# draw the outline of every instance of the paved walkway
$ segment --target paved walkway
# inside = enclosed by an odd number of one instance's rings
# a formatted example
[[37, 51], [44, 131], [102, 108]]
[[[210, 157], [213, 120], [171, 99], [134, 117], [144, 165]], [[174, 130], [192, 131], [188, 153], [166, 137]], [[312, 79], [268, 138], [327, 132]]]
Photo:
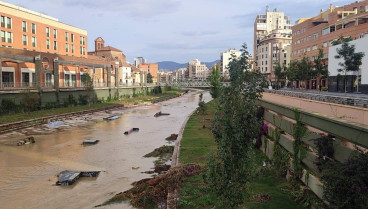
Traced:
[[344, 105], [354, 106], [359, 107], [368, 108], [368, 96], [367, 94], [355, 93], [347, 93], [331, 92], [327, 92], [323, 91], [319, 92], [318, 90], [309, 90], [291, 89], [284, 88], [277, 90], [273, 90], [265, 89], [265, 92], [275, 94], [306, 99], [319, 101]]

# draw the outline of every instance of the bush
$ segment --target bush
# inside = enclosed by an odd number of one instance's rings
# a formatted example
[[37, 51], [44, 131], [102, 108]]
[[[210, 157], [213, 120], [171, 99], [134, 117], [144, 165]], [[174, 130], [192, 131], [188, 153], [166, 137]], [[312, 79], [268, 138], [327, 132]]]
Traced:
[[75, 98], [73, 94], [69, 94], [68, 99], [68, 104], [71, 105], [76, 106], [78, 104], [76, 99]]
[[26, 92], [24, 92], [23, 97], [21, 101], [22, 106], [23, 104], [24, 110], [29, 112], [34, 111], [40, 109], [41, 105], [40, 104], [40, 98], [39, 94], [35, 93], [32, 93], [28, 91]]
[[151, 93], [154, 94], [162, 94], [162, 91], [161, 86], [157, 86], [153, 89], [152, 89]]
[[56, 102], [48, 102], [47, 104], [46, 102], [45, 109], [51, 109], [59, 107], [59, 104]]
[[3, 113], [11, 113], [15, 112], [17, 108], [15, 102], [15, 100], [13, 99], [3, 99], [1, 102], [0, 112]]
[[321, 90], [324, 91], [328, 91], [328, 87], [322, 87]]
[[80, 105], [87, 105], [88, 103], [88, 99], [86, 95], [79, 95], [79, 96], [78, 100]]
[[368, 153], [359, 152], [354, 154], [351, 158], [346, 160], [347, 161], [343, 163], [335, 162], [330, 162], [322, 172], [322, 178], [321, 178], [324, 183], [324, 199], [330, 203], [331, 208], [367, 208], [368, 202]]

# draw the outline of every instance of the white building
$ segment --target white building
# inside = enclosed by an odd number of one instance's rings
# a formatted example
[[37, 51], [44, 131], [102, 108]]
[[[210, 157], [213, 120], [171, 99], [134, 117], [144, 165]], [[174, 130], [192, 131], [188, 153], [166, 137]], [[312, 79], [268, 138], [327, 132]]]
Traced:
[[209, 75], [209, 71], [205, 64], [201, 64], [199, 60], [197, 59], [195, 59], [188, 63], [189, 77], [190, 79], [205, 80], [207, 79]]
[[229, 49], [228, 51], [221, 53], [221, 63], [220, 70], [221, 76], [225, 78], [229, 78], [229, 72], [228, 65], [233, 55], [238, 59], [241, 57], [241, 52], [236, 50], [237, 49]]
[[131, 86], [133, 83], [132, 73], [132, 69], [130, 65], [126, 65], [122, 67], [122, 85], [127, 86]]
[[139, 65], [145, 63], [147, 63], [147, 60], [145, 58], [141, 57], [136, 57], [138, 58], [134, 58], [135, 66], [136, 67], [138, 68]]
[[[350, 44], [355, 45], [355, 52], [363, 52], [365, 55], [362, 60], [362, 65], [359, 71], [353, 72], [347, 72], [347, 91], [350, 92], [357, 92], [357, 91], [368, 94], [368, 35], [366, 37], [351, 41]], [[328, 68], [329, 74], [328, 87], [328, 91], [337, 92], [345, 92], [343, 72], [339, 73], [338, 70], [342, 67], [338, 64], [345, 61], [342, 59], [336, 59], [334, 55], [338, 55], [336, 49], [341, 48], [342, 44], [334, 46], [330, 46], [329, 48], [328, 61], [329, 59]], [[357, 77], [360, 77], [360, 81], [359, 83]], [[341, 76], [337, 76], [340, 74]]]

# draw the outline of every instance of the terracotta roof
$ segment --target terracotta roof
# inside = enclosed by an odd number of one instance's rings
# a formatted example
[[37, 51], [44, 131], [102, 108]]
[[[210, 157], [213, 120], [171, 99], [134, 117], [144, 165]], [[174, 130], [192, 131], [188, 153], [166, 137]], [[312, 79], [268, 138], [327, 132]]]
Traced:
[[98, 49], [98, 51], [112, 51], [123, 52], [120, 50], [110, 46], [108, 46]]

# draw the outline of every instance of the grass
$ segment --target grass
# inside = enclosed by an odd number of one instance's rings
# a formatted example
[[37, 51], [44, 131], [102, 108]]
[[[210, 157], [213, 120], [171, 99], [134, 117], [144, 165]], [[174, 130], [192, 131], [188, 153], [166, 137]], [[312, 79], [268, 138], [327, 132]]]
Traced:
[[[254, 150], [254, 162], [260, 170], [254, 179], [248, 186], [249, 190], [244, 204], [240, 208], [258, 209], [279, 208], [285, 209], [292, 208], [305, 208], [304, 206], [294, 201], [291, 195], [282, 189], [289, 184], [285, 179], [276, 176], [272, 169], [266, 169], [262, 168], [263, 161], [268, 161], [267, 157], [259, 150]], [[186, 125], [181, 142], [180, 155], [180, 160], [182, 164], [196, 163], [206, 167], [210, 154], [216, 151], [216, 144], [210, 129], [207, 128], [203, 129], [203, 125], [209, 127], [212, 122], [204, 119], [213, 119], [213, 115], [215, 110], [215, 100], [206, 104], [207, 108], [206, 115], [192, 115]], [[217, 198], [211, 191], [207, 183], [204, 181], [205, 171], [199, 175], [183, 179], [183, 181], [180, 185], [179, 203], [178, 208], [184, 209], [201, 208], [221, 208], [217, 202]], [[256, 198], [258, 196], [267, 196], [271, 199], [263, 202]]]
[[183, 92], [181, 89], [172, 88], [172, 91], [163, 91], [163, 94], [142, 95], [137, 97], [125, 98], [119, 101], [114, 101], [95, 104], [79, 106], [62, 107], [62, 108], [47, 109], [30, 112], [26, 112], [4, 115], [0, 116], [0, 124], [6, 124], [16, 122], [33, 119], [62, 114], [87, 110], [102, 108], [120, 105], [124, 104], [125, 105], [137, 104], [147, 102], [162, 101], [173, 97]]

